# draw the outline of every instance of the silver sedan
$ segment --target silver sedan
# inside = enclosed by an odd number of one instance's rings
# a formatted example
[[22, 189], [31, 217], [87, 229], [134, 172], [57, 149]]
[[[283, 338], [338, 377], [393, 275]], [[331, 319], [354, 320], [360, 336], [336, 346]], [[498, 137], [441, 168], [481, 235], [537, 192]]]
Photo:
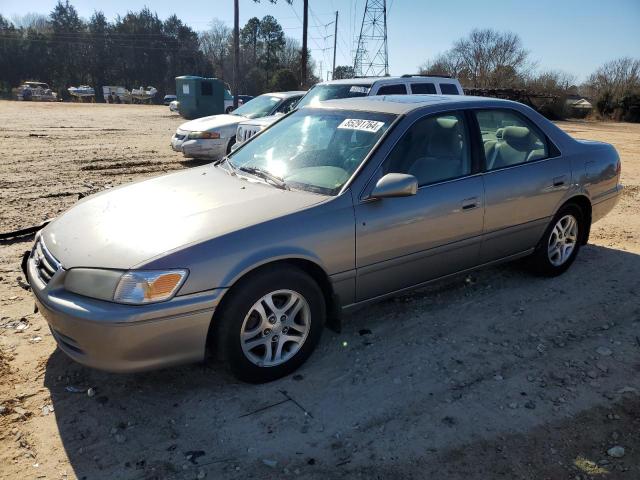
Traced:
[[35, 298], [61, 350], [82, 364], [113, 371], [135, 371], [202, 360], [208, 350], [218, 355], [238, 378], [254, 382], [268, 381], [292, 372], [312, 354], [325, 324], [338, 328], [342, 313], [442, 278], [498, 262], [526, 257], [533, 272], [549, 276], [561, 274], [575, 261], [581, 246], [587, 242], [591, 224], [610, 212], [620, 196], [620, 160], [614, 148], [607, 143], [576, 141], [527, 106], [512, 102], [479, 98], [429, 95], [335, 100], [288, 114], [217, 163], [127, 185], [82, 200], [40, 232], [26, 267]]

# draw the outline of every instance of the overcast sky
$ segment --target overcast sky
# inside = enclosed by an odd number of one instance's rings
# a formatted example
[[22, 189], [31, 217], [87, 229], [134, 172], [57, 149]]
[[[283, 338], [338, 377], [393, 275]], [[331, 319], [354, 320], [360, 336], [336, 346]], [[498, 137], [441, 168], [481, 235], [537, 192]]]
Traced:
[[[390, 71], [392, 75], [414, 72], [428, 59], [449, 48], [454, 41], [475, 28], [491, 28], [516, 32], [520, 35], [533, 60], [543, 69], [558, 69], [576, 75], [578, 81], [584, 80], [593, 70], [606, 61], [623, 56], [640, 57], [640, 0], [539, 0], [526, 2], [503, 0], [388, 0], [388, 40]], [[334, 20], [335, 10], [339, 10], [337, 64], [353, 64], [353, 54], [366, 0], [309, 0], [311, 12], [309, 46], [316, 61], [318, 75], [321, 61], [324, 79], [332, 61], [333, 25], [325, 26]], [[112, 0], [99, 2], [94, 0], [70, 0], [81, 16], [87, 18], [96, 10], [101, 10], [111, 19], [130, 10], [139, 10], [146, 4], [163, 19], [174, 13], [196, 30], [205, 30], [211, 19], [217, 18], [233, 25], [233, 0], [189, 0], [180, 2], [164, 0]], [[286, 35], [301, 39], [302, 29], [302, 0], [294, 0], [291, 6], [282, 0], [276, 6], [264, 0], [257, 4], [250, 0], [240, 0], [241, 26], [252, 16], [261, 17], [268, 14], [275, 16], [283, 27]], [[0, 0], [0, 13], [8, 17], [29, 12], [50, 13], [57, 0]]]

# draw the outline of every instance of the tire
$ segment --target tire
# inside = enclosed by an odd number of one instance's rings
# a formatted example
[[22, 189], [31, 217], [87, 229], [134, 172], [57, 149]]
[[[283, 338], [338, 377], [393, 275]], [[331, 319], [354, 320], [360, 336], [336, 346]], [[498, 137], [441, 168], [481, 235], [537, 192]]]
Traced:
[[[563, 273], [570, 267], [577, 257], [581, 244], [581, 240], [587, 229], [584, 218], [584, 213], [578, 205], [570, 203], [561, 208], [550, 223], [535, 251], [529, 259], [529, 264], [533, 272], [543, 276], [552, 277], [557, 276]], [[570, 226], [571, 222], [575, 222], [575, 231]], [[566, 231], [559, 236], [564, 229]]]
[[227, 146], [226, 152], [227, 156], [231, 151], [231, 149], [236, 142], [235, 137], [231, 139]]
[[[228, 293], [219, 316], [214, 321], [215, 339], [219, 355], [227, 367], [236, 378], [251, 383], [264, 383], [283, 377], [294, 371], [306, 361], [319, 342], [326, 318], [326, 307], [323, 293], [315, 281], [300, 269], [290, 266], [276, 266], [263, 269], [243, 280]], [[277, 308], [274, 312], [269, 304]]]

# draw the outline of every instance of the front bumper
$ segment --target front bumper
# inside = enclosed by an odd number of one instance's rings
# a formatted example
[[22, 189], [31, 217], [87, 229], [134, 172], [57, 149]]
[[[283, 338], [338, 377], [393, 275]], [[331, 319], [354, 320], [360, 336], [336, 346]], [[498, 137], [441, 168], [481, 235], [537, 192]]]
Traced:
[[183, 143], [186, 139], [186, 134], [182, 134], [176, 133], [172, 138], [170, 143], [171, 149], [177, 152], [182, 152], [182, 145]]
[[200, 361], [205, 357], [207, 336], [214, 311], [225, 289], [218, 289], [191, 295], [179, 296], [165, 302], [141, 306], [125, 305], [93, 299], [68, 292], [64, 288], [64, 268], [58, 269], [49, 282], [45, 284], [37, 272], [34, 259], [30, 257], [26, 263], [27, 277], [33, 291], [38, 308], [49, 324], [53, 335], [60, 349], [75, 361], [91, 367], [114, 372], [135, 372]]
[[227, 154], [227, 147], [228, 139], [224, 139], [185, 139], [181, 144], [181, 150], [185, 157], [192, 158], [210, 158], [214, 160], [220, 159]]

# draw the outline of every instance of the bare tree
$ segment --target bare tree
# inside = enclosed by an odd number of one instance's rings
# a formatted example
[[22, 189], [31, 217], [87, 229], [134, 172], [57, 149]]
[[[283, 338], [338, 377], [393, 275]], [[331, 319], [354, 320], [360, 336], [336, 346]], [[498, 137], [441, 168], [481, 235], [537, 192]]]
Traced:
[[619, 101], [623, 96], [627, 94], [640, 92], [640, 59], [635, 59], [628, 57], [623, 57], [606, 63], [596, 70], [589, 78], [584, 86], [594, 98], [607, 93], [615, 101]]
[[30, 12], [23, 15], [12, 15], [11, 21], [16, 28], [31, 29], [40, 33], [49, 32], [51, 29], [48, 16], [42, 14]]
[[526, 88], [534, 92], [560, 94], [570, 93], [570, 90], [578, 90], [575, 85], [576, 81], [575, 75], [556, 70], [547, 70], [535, 74], [531, 74], [524, 79], [524, 84]]
[[449, 75], [452, 77], [457, 78], [465, 85], [469, 85], [468, 73], [465, 69], [465, 66], [461, 57], [450, 52], [438, 55], [435, 59], [425, 62], [420, 68], [419, 73], [429, 75]]
[[284, 46], [277, 56], [281, 67], [294, 71], [296, 71], [299, 67], [301, 59], [301, 51], [300, 42], [296, 39], [288, 37], [285, 37], [285, 41]]
[[529, 62], [527, 50], [523, 48], [521, 40], [517, 34], [509, 32], [501, 32], [491, 29], [475, 29], [467, 36], [455, 42], [453, 48], [437, 57], [432, 61], [425, 64], [421, 69], [427, 73], [443, 73], [460, 78], [461, 82], [467, 86], [482, 88], [488, 88], [511, 87], [518, 83], [530, 72], [533, 65]]
[[210, 29], [200, 34], [200, 42], [201, 48], [206, 58], [210, 61], [214, 68], [214, 74], [219, 78], [224, 79], [224, 62], [230, 54], [231, 48], [230, 43], [232, 31], [224, 22], [218, 19], [211, 20]]

